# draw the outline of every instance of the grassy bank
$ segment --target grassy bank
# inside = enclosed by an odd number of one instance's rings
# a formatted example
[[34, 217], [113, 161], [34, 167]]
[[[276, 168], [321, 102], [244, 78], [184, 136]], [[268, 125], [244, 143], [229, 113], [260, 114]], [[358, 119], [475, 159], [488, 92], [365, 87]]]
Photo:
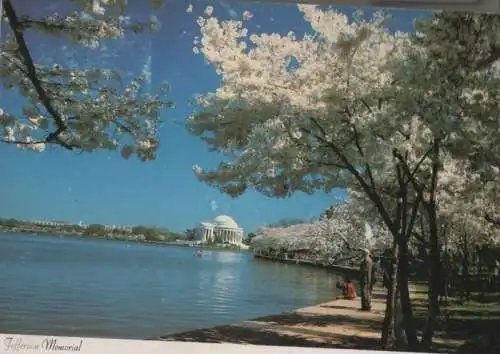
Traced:
[[[439, 342], [442, 341], [457, 350], [460, 346], [460, 353], [464, 354], [469, 353], [500, 353], [500, 293], [492, 293], [486, 294], [476, 293], [472, 293], [470, 301], [463, 301], [458, 297], [450, 297], [442, 301], [436, 331], [436, 336]], [[427, 288], [425, 284], [421, 283], [416, 283], [416, 290], [412, 297], [412, 301], [416, 323], [418, 328], [424, 328], [427, 312]]]

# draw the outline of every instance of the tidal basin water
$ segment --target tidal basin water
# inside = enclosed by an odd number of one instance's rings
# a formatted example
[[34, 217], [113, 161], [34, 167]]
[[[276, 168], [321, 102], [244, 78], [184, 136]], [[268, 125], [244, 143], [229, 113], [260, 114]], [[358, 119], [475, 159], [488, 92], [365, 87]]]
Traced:
[[254, 259], [249, 252], [208, 251], [201, 257], [197, 257], [193, 248], [173, 247], [71, 237], [35, 236], [0, 233], [0, 332], [7, 333], [128, 338], [133, 339], [145, 339], [169, 333], [238, 322], [255, 317], [283, 312], [332, 299], [338, 292], [335, 287], [336, 275], [321, 269], [275, 263]]

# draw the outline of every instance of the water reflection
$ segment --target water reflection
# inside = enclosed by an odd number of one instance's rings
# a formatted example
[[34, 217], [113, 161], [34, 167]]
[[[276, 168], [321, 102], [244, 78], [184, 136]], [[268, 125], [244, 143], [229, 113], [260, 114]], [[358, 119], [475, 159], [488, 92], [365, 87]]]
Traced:
[[213, 305], [214, 309], [218, 312], [229, 312], [236, 307], [235, 306], [234, 303], [238, 301], [235, 297], [239, 283], [239, 276], [234, 274], [234, 270], [225, 268], [221, 268], [220, 270], [216, 272], [213, 286], [212, 291], [212, 297]]
[[250, 318], [287, 311], [331, 299], [335, 291], [335, 277], [321, 270], [252, 260], [247, 253], [213, 251], [204, 257], [195, 257], [191, 248], [164, 247], [133, 245], [130, 252], [122, 252], [128, 247], [116, 241], [0, 234], [0, 257], [2, 268], [0, 284], [9, 284], [8, 291], [0, 292], [0, 332], [15, 331], [30, 334], [104, 336], [127, 338], [148, 338], [156, 335], [243, 321]]
[[220, 263], [232, 263], [240, 261], [242, 258], [241, 253], [234, 252], [230, 252], [220, 251], [218, 252], [214, 252], [213, 255], [213, 259]]
[[198, 306], [203, 306], [202, 312], [214, 311], [220, 313], [229, 312], [235, 310], [235, 297], [238, 292], [242, 270], [240, 267], [233, 267], [228, 265], [228, 263], [237, 263], [242, 259], [241, 254], [234, 252], [212, 252], [211, 256], [204, 257], [205, 262], [217, 262], [215, 269], [204, 267], [198, 270], [198, 286], [199, 292], [197, 293], [195, 301]]

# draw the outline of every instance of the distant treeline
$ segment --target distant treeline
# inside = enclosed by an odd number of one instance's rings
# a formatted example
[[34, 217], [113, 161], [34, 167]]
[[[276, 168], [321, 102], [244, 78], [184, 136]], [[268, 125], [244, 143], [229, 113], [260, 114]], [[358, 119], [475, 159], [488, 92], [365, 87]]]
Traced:
[[126, 238], [141, 241], [170, 242], [178, 240], [190, 240], [194, 239], [194, 231], [188, 230], [184, 233], [176, 233], [165, 228], [144, 226], [140, 225], [134, 226], [130, 228], [110, 227], [100, 224], [92, 224], [85, 226], [81, 226], [77, 224], [66, 224], [62, 223], [50, 224], [43, 224], [24, 221], [11, 218], [0, 218], [0, 231], [26, 232], [33, 233], [50, 233], [71, 234], [87, 236], [117, 238]]
[[[56, 234], [75, 235], [93, 237], [102, 237], [114, 239], [121, 239], [137, 241], [158, 242], [193, 241], [196, 236], [196, 228], [186, 229], [184, 233], [174, 232], [166, 228], [160, 227], [152, 227], [140, 225], [125, 228], [123, 227], [111, 227], [100, 224], [93, 224], [82, 226], [75, 224], [68, 224], [61, 222], [50, 222], [46, 224], [25, 221], [12, 218], [0, 218], [0, 232], [18, 232], [48, 234]], [[251, 233], [242, 241], [247, 245], [255, 234]]]

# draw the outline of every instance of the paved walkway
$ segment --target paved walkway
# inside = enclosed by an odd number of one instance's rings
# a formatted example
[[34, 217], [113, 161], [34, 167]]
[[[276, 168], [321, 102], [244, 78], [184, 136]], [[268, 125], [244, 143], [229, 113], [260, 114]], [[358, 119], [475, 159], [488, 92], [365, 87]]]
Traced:
[[[371, 312], [360, 311], [360, 298], [353, 301], [347, 300], [335, 300], [304, 308], [299, 309], [292, 313], [287, 313], [262, 317], [236, 324], [215, 327], [190, 331], [163, 336], [153, 339], [168, 341], [194, 341], [199, 342], [289, 346], [355, 349], [371, 349], [375, 350], [380, 348], [380, 338], [385, 308], [385, 292], [380, 288], [376, 288], [373, 295]], [[435, 348], [436, 352], [453, 352], [465, 341], [448, 338], [444, 338], [437, 334], [434, 339]], [[410, 290], [416, 298], [426, 295]]]
[[300, 309], [292, 313], [268, 316], [247, 321], [242, 323], [179, 333], [160, 337], [155, 339], [170, 341], [220, 342], [246, 344], [340, 348], [365, 349], [376, 349], [379, 344], [383, 317], [385, 306], [384, 302], [385, 296], [381, 289], [375, 289], [371, 312], [360, 311], [360, 300], [336, 300]]

